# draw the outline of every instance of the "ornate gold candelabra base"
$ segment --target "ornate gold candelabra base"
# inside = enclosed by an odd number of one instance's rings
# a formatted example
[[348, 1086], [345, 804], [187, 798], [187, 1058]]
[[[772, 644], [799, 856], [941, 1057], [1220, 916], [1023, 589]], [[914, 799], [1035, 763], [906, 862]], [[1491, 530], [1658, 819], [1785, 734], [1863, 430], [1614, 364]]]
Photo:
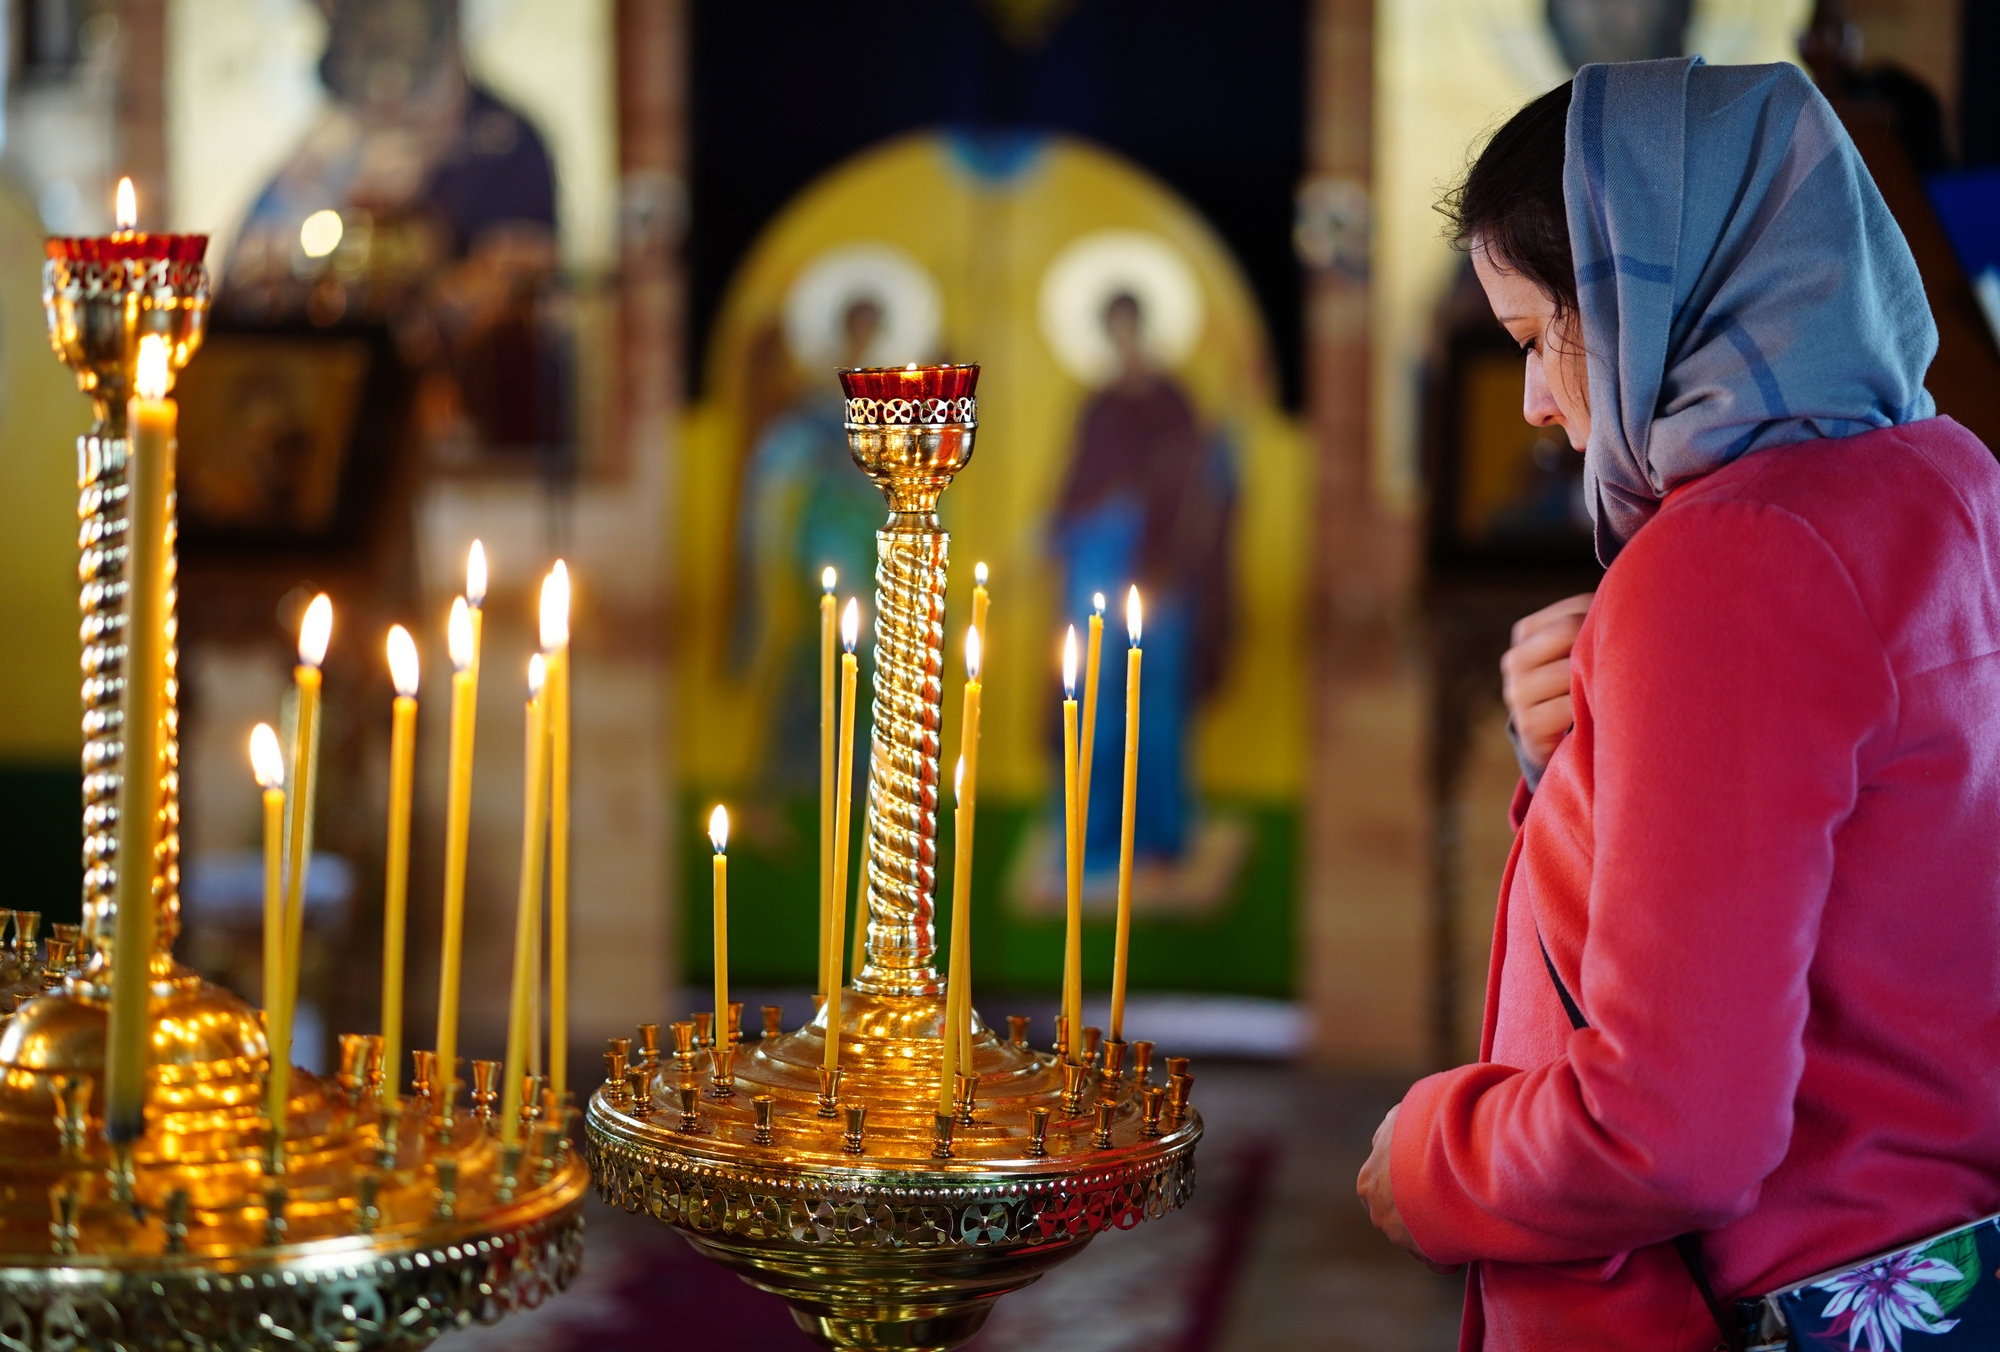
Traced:
[[429, 1119], [427, 1101], [408, 1098], [387, 1122], [363, 1081], [342, 1085], [295, 1070], [281, 1173], [268, 1168], [269, 1133], [262, 1106], [267, 1055], [259, 1015], [234, 996], [183, 971], [153, 985], [151, 1118], [129, 1158], [113, 1156], [91, 1111], [91, 1089], [101, 1083], [107, 1004], [82, 976], [23, 1005], [0, 1039], [0, 1337], [25, 1350], [170, 1348], [178, 1352], [245, 1352], [282, 1346], [324, 1352], [415, 1348], [454, 1328], [534, 1305], [569, 1282], [580, 1260], [585, 1166], [552, 1127], [539, 1133], [525, 1159], [512, 1162], [489, 1132], [464, 1113], [448, 1132]]
[[[1061, 1070], [1053, 1059], [976, 1030], [974, 1059], [979, 1079], [972, 1124], [953, 1124], [948, 1159], [936, 1156], [941, 997], [875, 996], [850, 990], [843, 997], [842, 1075], [836, 1116], [821, 1115], [824, 1022], [757, 1044], [735, 1060], [732, 1096], [716, 1100], [706, 1070], [687, 1069], [699, 1094], [691, 1131], [681, 1108], [683, 1069], [669, 1062], [647, 1076], [645, 1100], [608, 1085], [591, 1100], [588, 1122], [592, 1172], [604, 1200], [674, 1225], [699, 1249], [757, 1286], [787, 1298], [799, 1327], [828, 1348], [944, 1349], [959, 1346], [979, 1331], [995, 1301], [1069, 1258], [1103, 1230], [1126, 1229], [1180, 1207], [1192, 1194], [1200, 1118], [1191, 1109], [1147, 1135], [1141, 1093], [1131, 1074], [1109, 1087], [1094, 1073], [1074, 1111], [1065, 1112]], [[758, 1142], [759, 1095], [771, 1097], [769, 1143]], [[866, 1109], [857, 1153], [852, 1150], [847, 1109]], [[1108, 1144], [1101, 1144], [1099, 1103], [1110, 1104]], [[1047, 1114], [1037, 1155], [1036, 1111]]]
[[[838, 1077], [825, 1073], [826, 1010], [801, 1031], [766, 1038], [709, 1081], [689, 1054], [611, 1082], [591, 1099], [587, 1121], [594, 1176], [605, 1199], [664, 1221], [754, 1285], [786, 1297], [800, 1326], [825, 1347], [947, 1349], [973, 1337], [1000, 1295], [1031, 1282], [1108, 1228], [1127, 1228], [1181, 1206], [1193, 1191], [1193, 1151], [1203, 1129], [1178, 1080], [1171, 1110], [1140, 1068], [1066, 1066], [974, 1024], [970, 1111], [939, 1112], [945, 994], [932, 961], [947, 539], [935, 512], [940, 494], [973, 453], [977, 366], [843, 371], [850, 453], [884, 492], [891, 516], [877, 536], [877, 641], [867, 823], [867, 962], [839, 1001]], [[625, 1047], [613, 1046], [614, 1074], [623, 1068]]]

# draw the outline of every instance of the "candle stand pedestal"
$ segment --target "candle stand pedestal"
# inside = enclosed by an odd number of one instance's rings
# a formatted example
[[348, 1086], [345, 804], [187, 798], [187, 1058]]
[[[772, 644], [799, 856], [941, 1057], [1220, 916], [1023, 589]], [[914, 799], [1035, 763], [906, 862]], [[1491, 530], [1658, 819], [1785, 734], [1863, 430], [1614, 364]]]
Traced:
[[605, 1200], [675, 1226], [703, 1253], [791, 1303], [796, 1322], [830, 1348], [948, 1349], [976, 1334], [997, 1299], [1071, 1257], [1098, 1234], [1163, 1216], [1190, 1198], [1201, 1122], [1184, 1097], [1144, 1083], [1142, 1068], [1115, 1080], [1062, 1067], [1053, 1056], [995, 1036], [972, 1013], [974, 1092], [970, 1115], [938, 1113], [946, 998], [933, 962], [943, 621], [948, 539], [935, 516], [939, 494], [970, 458], [976, 424], [976, 366], [844, 372], [850, 452], [886, 495], [891, 517], [878, 534], [876, 667], [866, 840], [867, 962], [838, 1000], [838, 1081], [827, 1095], [825, 1007], [807, 1027], [738, 1047], [729, 1097], [712, 1097], [706, 1053], [650, 1059], [625, 1075], [625, 1047], [613, 1047], [614, 1077], [591, 1098], [587, 1120], [592, 1171]]

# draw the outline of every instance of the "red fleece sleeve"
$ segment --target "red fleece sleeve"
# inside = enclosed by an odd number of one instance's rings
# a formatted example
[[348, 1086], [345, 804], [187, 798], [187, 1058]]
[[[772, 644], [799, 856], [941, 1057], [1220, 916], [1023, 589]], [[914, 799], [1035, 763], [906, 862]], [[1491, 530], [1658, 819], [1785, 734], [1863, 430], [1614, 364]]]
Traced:
[[1591, 820], [1528, 835], [1520, 867], [1532, 868], [1534, 851], [1593, 841], [1586, 933], [1575, 915], [1537, 915], [1543, 937], [1592, 1026], [1569, 1035], [1563, 1056], [1530, 1072], [1485, 1062], [1428, 1078], [1411, 1090], [1398, 1117], [1391, 1168], [1399, 1212], [1433, 1261], [1565, 1262], [1612, 1255], [1745, 1215], [1788, 1148], [1809, 1001], [1807, 977], [1833, 869], [1835, 832], [1852, 810], [1870, 740], [1893, 729], [1895, 686], [1885, 655], [1842, 563], [1802, 519], [1774, 508], [1722, 500], [1671, 507], [1636, 537], [1600, 589], [1574, 677], [1579, 734], [1589, 729], [1588, 755], [1568, 771], [1584, 777], [1590, 792], [1563, 795]]

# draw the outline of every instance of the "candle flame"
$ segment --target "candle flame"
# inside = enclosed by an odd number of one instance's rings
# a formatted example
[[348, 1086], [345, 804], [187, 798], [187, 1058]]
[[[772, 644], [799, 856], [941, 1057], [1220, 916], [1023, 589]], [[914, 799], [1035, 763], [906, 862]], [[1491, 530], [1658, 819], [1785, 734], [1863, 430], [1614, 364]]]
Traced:
[[975, 626], [968, 626], [965, 648], [965, 662], [968, 681], [978, 681], [983, 655], [983, 644], [981, 635]]
[[528, 691], [531, 699], [539, 698], [544, 686], [546, 675], [546, 661], [540, 653], [536, 653], [530, 659], [528, 665]]
[[965, 757], [961, 754], [957, 760], [954, 775], [954, 804], [962, 804], [963, 798], [963, 784], [966, 764]]
[[475, 539], [469, 548], [467, 562], [465, 598], [473, 609], [481, 608], [486, 595], [488, 586], [488, 573], [486, 556], [481, 540]]
[[1100, 618], [1104, 615], [1107, 603], [1105, 596], [1102, 592], [1094, 592], [1093, 597], [1093, 606], [1094, 614]]
[[121, 177], [117, 185], [115, 197], [115, 216], [118, 229], [122, 231], [135, 230], [137, 218], [136, 192], [131, 177]]
[[828, 566], [823, 569], [821, 576], [821, 581], [824, 594], [831, 596], [834, 592], [837, 584], [837, 573], [834, 567]]
[[719, 855], [726, 852], [729, 829], [729, 816], [725, 805], [718, 804], [710, 815], [708, 832], [715, 852]]
[[277, 734], [270, 724], [260, 722], [253, 728], [249, 741], [249, 752], [254, 774], [259, 786], [267, 790], [282, 787], [284, 780], [284, 760]]
[[463, 672], [469, 669], [474, 658], [474, 641], [470, 610], [464, 597], [460, 596], [453, 599], [448, 622], [448, 652], [455, 671]]
[[298, 653], [301, 664], [318, 668], [323, 662], [329, 645], [333, 621], [332, 603], [326, 593], [316, 595], [308, 607], [301, 625], [298, 643]]
[[569, 614], [571, 602], [569, 578], [565, 562], [558, 560], [543, 582], [540, 600], [540, 630], [541, 646], [546, 653], [568, 645], [570, 638]]
[[1129, 589], [1126, 607], [1126, 615], [1129, 641], [1134, 648], [1140, 645], [1142, 632], [1142, 605], [1138, 588], [1134, 585]]
[[140, 339], [133, 388], [139, 398], [151, 400], [163, 400], [168, 393], [170, 368], [168, 343], [161, 335], [147, 334]]
[[417, 648], [411, 635], [402, 625], [396, 624], [388, 632], [386, 646], [388, 663], [391, 671], [393, 684], [399, 696], [413, 697], [417, 694], [419, 683], [419, 660]]
[[851, 655], [855, 650], [859, 635], [859, 621], [858, 598], [850, 597], [844, 610], [841, 623], [841, 634], [844, 651]]
[[974, 575], [976, 585], [983, 588], [987, 585], [988, 577], [988, 569], [986, 564], [982, 561], [975, 564]]
[[1074, 700], [1075, 696], [1078, 660], [1077, 643], [1075, 627], [1073, 625], [1068, 628], [1065, 638], [1062, 659], [1062, 673], [1066, 699]]

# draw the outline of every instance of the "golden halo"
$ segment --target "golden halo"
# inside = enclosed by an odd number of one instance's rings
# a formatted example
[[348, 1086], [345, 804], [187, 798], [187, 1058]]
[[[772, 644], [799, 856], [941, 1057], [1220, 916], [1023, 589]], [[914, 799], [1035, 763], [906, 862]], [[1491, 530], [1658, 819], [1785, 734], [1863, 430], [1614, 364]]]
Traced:
[[1039, 322], [1044, 340], [1063, 369], [1085, 385], [1101, 385], [1116, 372], [1117, 357], [1104, 325], [1105, 308], [1120, 294], [1130, 294], [1139, 304], [1141, 346], [1158, 366], [1176, 368], [1190, 356], [1202, 331], [1206, 311], [1200, 282], [1183, 252], [1158, 233], [1129, 229], [1108, 229], [1077, 237], [1058, 254], [1044, 273], [1039, 298]]

